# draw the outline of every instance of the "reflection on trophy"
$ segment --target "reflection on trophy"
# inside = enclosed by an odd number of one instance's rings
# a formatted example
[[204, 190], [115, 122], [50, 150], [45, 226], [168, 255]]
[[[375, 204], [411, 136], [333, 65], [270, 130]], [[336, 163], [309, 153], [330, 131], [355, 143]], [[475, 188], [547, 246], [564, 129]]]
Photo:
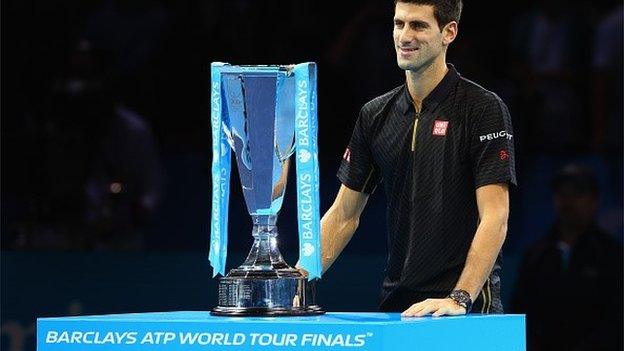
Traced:
[[[212, 310], [212, 315], [307, 315], [324, 313], [315, 303], [314, 287], [300, 271], [288, 265], [284, 260], [278, 247], [278, 230], [276, 224], [286, 188], [290, 158], [295, 150], [296, 135], [297, 121], [298, 91], [295, 66], [233, 66], [226, 64], [213, 64], [213, 135], [216, 127], [222, 129], [222, 137], [228, 145], [215, 146], [223, 148], [231, 148], [234, 152], [245, 201], [253, 223], [252, 235], [254, 240], [251, 250], [242, 265], [232, 270], [224, 277], [219, 278], [218, 306]], [[216, 223], [215, 211], [213, 211], [213, 229], [211, 240], [211, 256], [221, 248], [221, 253], [225, 255], [224, 244], [214, 230], [215, 225], [227, 229], [227, 211], [225, 206], [224, 214], [220, 213], [221, 223]], [[314, 150], [297, 150], [297, 168], [313, 161]], [[306, 242], [300, 249], [304, 256], [319, 255], [312, 244]], [[214, 149], [223, 162], [229, 162], [229, 149]], [[315, 80], [315, 64], [305, 64], [306, 74], [311, 72]], [[222, 176], [222, 172], [213, 168], [213, 178]], [[298, 185], [298, 195], [307, 189]], [[228, 183], [229, 173], [223, 183]], [[224, 197], [227, 207], [227, 191]], [[215, 112], [218, 119], [215, 123]]]

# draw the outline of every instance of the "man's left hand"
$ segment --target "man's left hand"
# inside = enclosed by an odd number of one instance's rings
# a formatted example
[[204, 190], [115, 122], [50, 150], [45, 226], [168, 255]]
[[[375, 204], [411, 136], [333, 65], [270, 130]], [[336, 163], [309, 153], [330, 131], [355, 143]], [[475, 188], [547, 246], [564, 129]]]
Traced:
[[450, 298], [444, 298], [442, 299], [428, 299], [418, 303], [414, 304], [401, 314], [402, 317], [421, 317], [430, 314], [433, 316], [454, 315], [462, 315], [466, 314], [466, 309], [458, 304]]

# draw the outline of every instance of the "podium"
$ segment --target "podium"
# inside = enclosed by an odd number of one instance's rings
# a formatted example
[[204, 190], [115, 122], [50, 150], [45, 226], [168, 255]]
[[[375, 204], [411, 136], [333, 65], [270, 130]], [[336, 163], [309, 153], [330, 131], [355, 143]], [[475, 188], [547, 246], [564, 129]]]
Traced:
[[319, 316], [299, 317], [215, 317], [206, 312], [165, 312], [50, 318], [38, 318], [37, 323], [37, 351], [110, 350], [120, 351], [129, 350], [301, 350], [437, 350], [522, 351], [526, 349], [524, 315], [484, 315], [474, 314], [462, 316], [403, 318], [397, 313], [329, 313]]

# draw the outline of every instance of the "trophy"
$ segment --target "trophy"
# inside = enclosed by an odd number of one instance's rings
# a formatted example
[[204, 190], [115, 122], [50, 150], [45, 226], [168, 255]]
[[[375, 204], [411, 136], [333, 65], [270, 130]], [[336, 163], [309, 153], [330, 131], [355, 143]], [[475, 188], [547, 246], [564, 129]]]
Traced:
[[[215, 62], [211, 66], [211, 117], [213, 137], [213, 201], [211, 221], [210, 257], [214, 274], [224, 274], [227, 249], [227, 230], [231, 150], [233, 150], [245, 201], [253, 223], [253, 245], [244, 263], [218, 279], [218, 306], [211, 311], [212, 315], [246, 316], [315, 315], [325, 313], [315, 304], [314, 278], [321, 277], [318, 178], [316, 102], [316, 65], [312, 63], [286, 66], [238, 66]], [[287, 182], [292, 153], [296, 153], [298, 222], [300, 263], [309, 273], [308, 278], [285, 262], [278, 247], [277, 217], [281, 208]]]

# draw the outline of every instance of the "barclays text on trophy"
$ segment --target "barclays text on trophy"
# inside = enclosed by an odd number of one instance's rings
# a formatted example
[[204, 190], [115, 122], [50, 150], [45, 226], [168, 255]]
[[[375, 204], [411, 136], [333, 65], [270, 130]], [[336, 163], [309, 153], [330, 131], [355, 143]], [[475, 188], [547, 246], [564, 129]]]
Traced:
[[[233, 149], [246, 204], [253, 224], [253, 245], [244, 263], [219, 279], [218, 304], [211, 312], [215, 315], [307, 315], [324, 313], [315, 302], [314, 287], [309, 280], [321, 277], [318, 146], [317, 141], [316, 66], [312, 63], [283, 66], [238, 66], [222, 63], [212, 63], [211, 68], [211, 116], [213, 140], [212, 185], [213, 195], [211, 219], [210, 260], [215, 275], [225, 273], [228, 235], [227, 231], [231, 152]], [[301, 272], [285, 263], [278, 247], [277, 217], [283, 202], [291, 157], [295, 153], [300, 265], [309, 272], [309, 277], [304, 277]]]

